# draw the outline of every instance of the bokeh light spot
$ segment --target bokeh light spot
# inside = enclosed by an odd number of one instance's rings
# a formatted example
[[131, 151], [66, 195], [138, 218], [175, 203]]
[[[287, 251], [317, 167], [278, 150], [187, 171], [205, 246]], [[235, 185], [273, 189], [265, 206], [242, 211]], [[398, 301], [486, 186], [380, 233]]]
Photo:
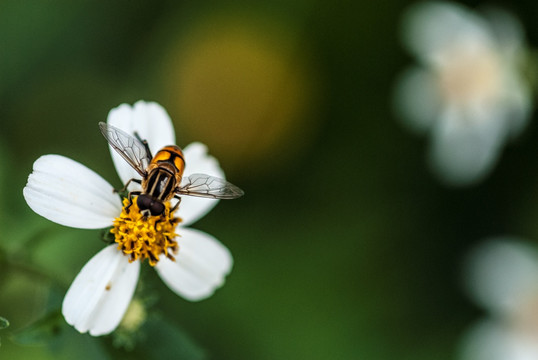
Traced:
[[289, 30], [284, 30], [276, 24], [249, 18], [248, 22], [242, 17], [220, 16], [203, 20], [183, 36], [188, 40], [176, 40], [164, 68], [167, 107], [178, 129], [180, 142], [197, 139], [208, 144], [212, 152], [217, 155], [226, 166], [227, 172], [238, 172], [242, 169], [248, 169], [245, 175], [265, 173], [289, 159], [305, 146], [315, 133], [316, 121], [310, 116], [317, 85], [306, 59], [306, 52], [297, 45], [297, 34]]

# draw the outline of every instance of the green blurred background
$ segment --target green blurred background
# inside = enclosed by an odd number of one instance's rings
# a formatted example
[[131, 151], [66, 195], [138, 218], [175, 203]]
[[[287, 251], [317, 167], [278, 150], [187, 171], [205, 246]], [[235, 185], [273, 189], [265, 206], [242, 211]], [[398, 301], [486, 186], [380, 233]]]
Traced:
[[[427, 139], [414, 137], [400, 127], [390, 107], [395, 77], [414, 60], [399, 46], [399, 18], [411, 1], [385, 0], [373, 2], [337, 1], [193, 2], [171, 1], [48, 1], [0, 0], [0, 315], [11, 322], [1, 333], [0, 359], [204, 358], [227, 359], [454, 359], [462, 334], [482, 313], [461, 291], [461, 261], [467, 250], [484, 237], [511, 234], [538, 241], [538, 129], [532, 120], [521, 139], [507, 147], [491, 177], [472, 188], [452, 189], [440, 185], [425, 166]], [[165, 107], [174, 121], [179, 146], [198, 140], [207, 144], [233, 182], [246, 190], [244, 199], [222, 203], [194, 226], [215, 236], [231, 249], [236, 264], [224, 287], [208, 300], [194, 304], [175, 296], [146, 266], [139, 295], [147, 300], [152, 320], [122, 343], [119, 335], [96, 338], [79, 334], [56, 315], [65, 291], [84, 263], [102, 247], [101, 232], [66, 228], [41, 218], [27, 207], [21, 193], [35, 158], [51, 152], [71, 157], [99, 173], [115, 186], [121, 186], [97, 125], [113, 107], [142, 99], [156, 101]], [[529, 43], [538, 45], [538, 3], [524, 2], [499, 3], [523, 21]]]

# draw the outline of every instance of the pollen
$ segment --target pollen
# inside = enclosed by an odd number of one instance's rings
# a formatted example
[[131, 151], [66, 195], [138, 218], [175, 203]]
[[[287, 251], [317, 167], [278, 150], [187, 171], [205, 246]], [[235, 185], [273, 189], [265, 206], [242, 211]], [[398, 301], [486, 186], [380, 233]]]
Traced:
[[174, 260], [179, 248], [177, 243], [174, 239], [179, 235], [175, 233], [177, 224], [181, 222], [181, 218], [172, 216], [174, 215], [169, 202], [165, 203], [165, 210], [162, 215], [154, 216], [146, 216], [141, 213], [136, 202], [136, 198], [132, 198], [132, 204], [126, 197], [123, 201], [123, 207], [120, 216], [114, 220], [113, 227], [110, 231], [114, 236], [119, 250], [129, 257], [130, 262], [138, 260], [143, 261], [147, 258], [150, 265], [155, 266], [159, 260], [160, 256], [165, 255], [168, 259]]

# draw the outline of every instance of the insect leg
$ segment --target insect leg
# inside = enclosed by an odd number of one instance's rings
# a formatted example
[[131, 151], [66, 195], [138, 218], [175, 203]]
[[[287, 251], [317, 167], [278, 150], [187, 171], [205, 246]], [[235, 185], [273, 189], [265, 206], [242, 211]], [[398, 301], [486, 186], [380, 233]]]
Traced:
[[170, 211], [171, 212], [175, 211], [178, 207], [181, 201], [181, 197], [180, 197], [177, 195], [175, 195], [174, 198], [178, 199], [178, 201], [173, 207]]
[[162, 222], [163, 221], [162, 218], [159, 218], [155, 221], [154, 226], [154, 230], [157, 231], [157, 224]]
[[131, 207], [133, 203], [132, 198], [133, 195], [140, 195], [141, 193], [141, 191], [131, 191], [133, 192], [129, 192], [128, 197], [129, 203], [125, 208], [125, 209], [128, 213], [129, 208]]
[[143, 139], [145, 140], [141, 139], [141, 138], [137, 132], [134, 132], [135, 137], [145, 146], [145, 149], [147, 153], [151, 160], [153, 157], [150, 150], [147, 140]]
[[117, 189], [113, 189], [114, 194], [115, 193], [124, 192], [126, 191], [128, 186], [131, 182], [135, 182], [136, 183], [141, 184], [141, 180], [133, 178], [131, 178], [124, 186], [124, 187], [118, 190]]

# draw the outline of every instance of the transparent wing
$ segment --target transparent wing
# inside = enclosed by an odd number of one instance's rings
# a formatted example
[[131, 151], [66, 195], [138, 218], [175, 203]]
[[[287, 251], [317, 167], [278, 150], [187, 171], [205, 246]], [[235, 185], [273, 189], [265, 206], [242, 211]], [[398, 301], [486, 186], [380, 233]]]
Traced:
[[103, 135], [111, 146], [143, 177], [147, 175], [146, 169], [151, 161], [151, 157], [143, 143], [134, 137], [115, 127], [100, 121], [99, 127]]
[[176, 193], [182, 195], [186, 195], [209, 198], [220, 199], [233, 199], [244, 195], [244, 192], [239, 188], [223, 179], [204, 174], [193, 174], [188, 177], [182, 179], [181, 186], [177, 188]]

